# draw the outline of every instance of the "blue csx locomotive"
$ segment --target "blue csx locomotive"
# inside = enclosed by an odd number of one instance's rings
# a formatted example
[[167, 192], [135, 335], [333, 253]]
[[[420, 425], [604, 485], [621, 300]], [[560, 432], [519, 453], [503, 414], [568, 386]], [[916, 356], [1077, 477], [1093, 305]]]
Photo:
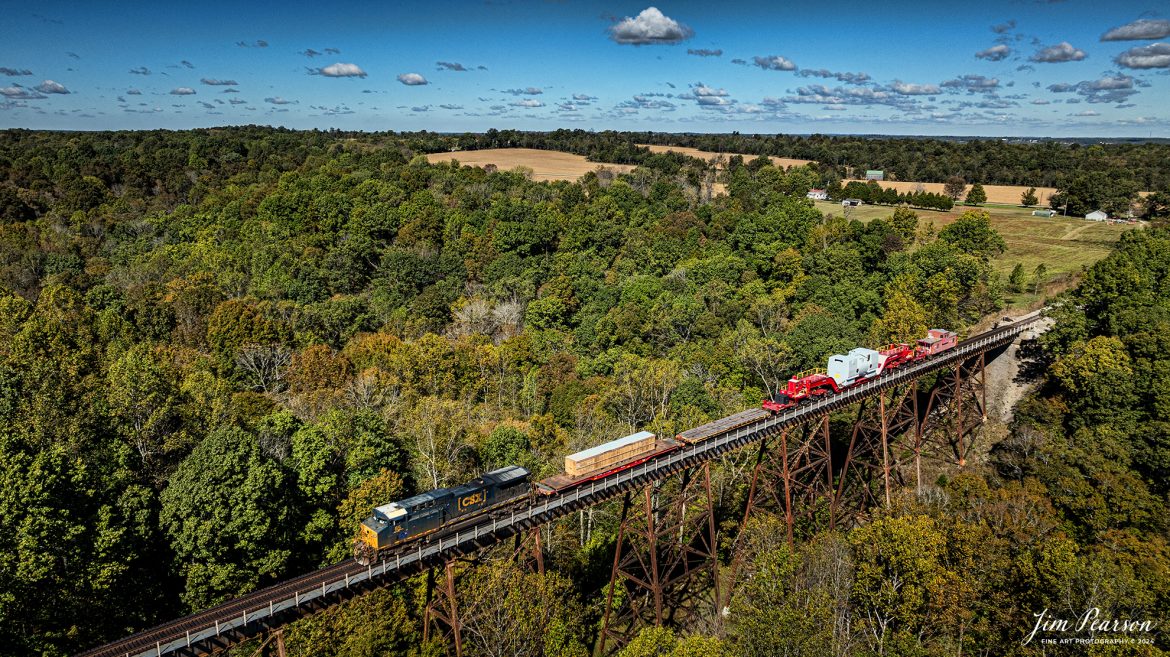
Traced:
[[375, 560], [379, 551], [405, 541], [433, 533], [452, 521], [482, 513], [529, 493], [530, 472], [519, 466], [508, 466], [487, 473], [467, 483], [455, 487], [432, 490], [406, 499], [376, 507], [362, 523], [359, 535], [354, 544], [354, 557], [362, 563], [368, 564]]

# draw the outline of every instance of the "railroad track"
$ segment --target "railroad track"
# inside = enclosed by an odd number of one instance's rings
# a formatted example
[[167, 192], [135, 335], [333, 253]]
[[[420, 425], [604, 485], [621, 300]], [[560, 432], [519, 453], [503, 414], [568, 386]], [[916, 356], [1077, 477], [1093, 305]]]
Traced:
[[119, 655], [133, 655], [154, 649], [154, 655], [159, 655], [161, 647], [174, 641], [176, 634], [189, 637], [191, 631], [218, 625], [223, 619], [240, 618], [250, 610], [268, 603], [275, 598], [290, 595], [296, 596], [296, 592], [318, 586], [322, 583], [333, 581], [357, 566], [360, 570], [361, 564], [348, 560], [340, 563], [294, 577], [276, 584], [230, 600], [188, 616], [150, 628], [125, 639], [80, 653], [78, 657], [115, 657]]
[[579, 509], [594, 505], [752, 443], [777, 430], [814, 419], [881, 391], [1008, 344], [1039, 318], [1039, 310], [1012, 323], [971, 337], [942, 355], [901, 368], [830, 396], [820, 397], [778, 414], [753, 408], [683, 432], [679, 435], [696, 441], [680, 449], [631, 468], [556, 495], [527, 498], [501, 512], [470, 518], [449, 528], [444, 534], [407, 544], [367, 566], [348, 560], [280, 582], [186, 617], [174, 620], [82, 653], [77, 657], [155, 657], [212, 652], [208, 646], [226, 637], [228, 643], [260, 628], [281, 625], [278, 614], [296, 618], [307, 602], [331, 604], [355, 586], [385, 585], [452, 555], [468, 553], [499, 542], [523, 530], [551, 521]]

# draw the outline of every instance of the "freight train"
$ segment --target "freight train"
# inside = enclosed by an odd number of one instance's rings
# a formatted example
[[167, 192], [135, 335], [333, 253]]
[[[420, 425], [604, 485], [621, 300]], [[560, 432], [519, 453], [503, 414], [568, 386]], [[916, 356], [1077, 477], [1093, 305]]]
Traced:
[[364, 565], [374, 562], [380, 551], [421, 538], [426, 540], [456, 522], [503, 508], [521, 499], [536, 495], [555, 495], [625, 470], [676, 450], [795, 407], [808, 399], [836, 393], [880, 376], [907, 363], [924, 360], [957, 346], [956, 333], [943, 329], [932, 329], [913, 345], [905, 343], [887, 345], [876, 350], [859, 347], [830, 357], [824, 370], [804, 372], [791, 377], [784, 388], [776, 391], [756, 409], [750, 409], [680, 433], [671, 440], [643, 431], [566, 456], [565, 472], [537, 482], [530, 482], [530, 471], [518, 466], [509, 466], [489, 472], [467, 483], [451, 488], [441, 488], [376, 507], [362, 523], [354, 543], [354, 557]]

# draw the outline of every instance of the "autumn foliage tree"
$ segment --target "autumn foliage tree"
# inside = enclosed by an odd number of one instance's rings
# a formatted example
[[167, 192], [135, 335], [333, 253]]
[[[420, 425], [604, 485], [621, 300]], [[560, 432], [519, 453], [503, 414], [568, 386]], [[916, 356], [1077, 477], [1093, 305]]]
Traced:
[[957, 176], [953, 176], [946, 179], [944, 183], [944, 194], [956, 202], [961, 197], [966, 187], [966, 181]]
[[926, 311], [916, 299], [912, 289], [913, 281], [907, 277], [891, 282], [886, 289], [887, 300], [882, 317], [875, 321], [870, 332], [872, 344], [903, 343], [912, 343], [926, 334], [928, 319]]

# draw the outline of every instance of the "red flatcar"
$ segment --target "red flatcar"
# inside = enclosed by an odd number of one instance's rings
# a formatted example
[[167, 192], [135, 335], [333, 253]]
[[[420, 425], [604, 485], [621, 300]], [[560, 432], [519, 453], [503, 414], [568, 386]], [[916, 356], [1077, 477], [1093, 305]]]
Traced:
[[777, 412], [794, 406], [801, 401], [812, 396], [819, 396], [830, 392], [835, 393], [840, 392], [837, 382], [822, 371], [816, 370], [810, 370], [790, 378], [785, 389], [781, 391], [777, 391], [773, 398], [764, 400], [762, 407], [767, 410]]
[[915, 356], [915, 349], [908, 344], [900, 343], [885, 345], [877, 350], [882, 357], [882, 367], [878, 374], [884, 373], [887, 370], [893, 369], [907, 362], [914, 360]]

